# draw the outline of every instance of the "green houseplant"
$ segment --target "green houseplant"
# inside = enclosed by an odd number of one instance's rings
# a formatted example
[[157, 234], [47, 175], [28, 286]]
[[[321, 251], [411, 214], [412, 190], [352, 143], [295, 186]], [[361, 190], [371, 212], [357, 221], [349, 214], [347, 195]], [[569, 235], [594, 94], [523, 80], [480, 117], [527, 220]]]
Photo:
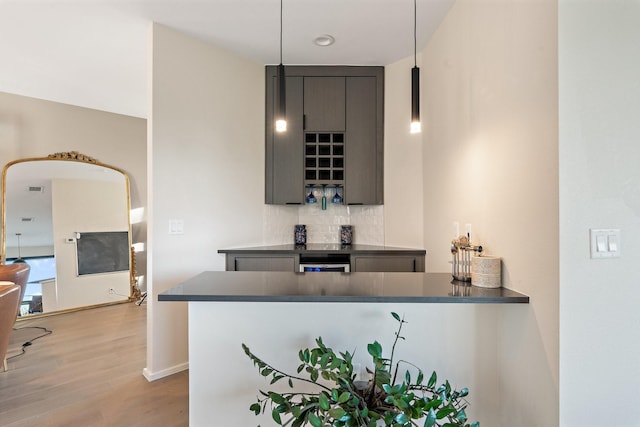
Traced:
[[[356, 381], [357, 376], [352, 363], [353, 355], [348, 352], [336, 352], [325, 345], [321, 336], [316, 339], [317, 348], [299, 350], [300, 364], [295, 375], [285, 373], [254, 355], [246, 345], [242, 344], [243, 351], [253, 362], [262, 376], [270, 379], [270, 385], [285, 380], [292, 392], [262, 391], [250, 408], [256, 415], [271, 410], [272, 417], [277, 425], [296, 427], [310, 425], [314, 427], [365, 427], [388, 426], [394, 427], [433, 426], [452, 427], [456, 426], [479, 427], [479, 422], [468, 423], [466, 412], [468, 389], [454, 390], [447, 381], [437, 386], [437, 375], [435, 371], [426, 379], [421, 369], [404, 360], [394, 361], [395, 347], [401, 337], [402, 325], [407, 322], [396, 313], [390, 313], [399, 322], [390, 357], [383, 357], [382, 346], [376, 341], [367, 346], [368, 353], [372, 357], [373, 369], [367, 370], [371, 377], [369, 381]], [[312, 384], [318, 391], [310, 392], [294, 391], [296, 381]], [[400, 374], [401, 363], [417, 369], [417, 376], [413, 379], [408, 369]]]

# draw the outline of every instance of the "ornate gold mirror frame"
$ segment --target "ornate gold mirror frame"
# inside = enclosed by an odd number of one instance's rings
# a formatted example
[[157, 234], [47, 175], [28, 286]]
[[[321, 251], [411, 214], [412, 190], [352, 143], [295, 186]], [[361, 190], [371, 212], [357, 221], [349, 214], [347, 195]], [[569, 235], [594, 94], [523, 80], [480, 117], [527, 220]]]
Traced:
[[[60, 309], [53, 309], [49, 311], [42, 310], [41, 314], [30, 315], [20, 317], [27, 319], [36, 316], [42, 316], [108, 305], [130, 302], [139, 300], [142, 295], [137, 282], [135, 252], [132, 243], [130, 212], [131, 207], [129, 178], [126, 172], [116, 167], [102, 163], [91, 157], [74, 151], [50, 154], [46, 157], [25, 158], [12, 161], [6, 164], [2, 172], [2, 229], [0, 251], [0, 264], [5, 264], [7, 261], [7, 232], [13, 232], [17, 239], [18, 259], [21, 258], [21, 251], [20, 238], [23, 233], [16, 230], [7, 230], [7, 224], [8, 216], [7, 211], [11, 212], [13, 206], [7, 206], [7, 178], [9, 173], [9, 169], [13, 166], [30, 162], [50, 162], [48, 163], [41, 163], [42, 168], [38, 167], [38, 174], [42, 173], [44, 176], [44, 169], [51, 167], [57, 170], [64, 170], [64, 166], [63, 162], [86, 165], [81, 167], [94, 173], [93, 165], [97, 168], [96, 171], [101, 171], [106, 173], [115, 172], [122, 175], [124, 179], [124, 183], [126, 195], [126, 222], [128, 241], [129, 272], [128, 277], [129, 285], [128, 283], [129, 290], [128, 295], [124, 295], [124, 288], [126, 285], [122, 282], [123, 292], [113, 294], [127, 298], [119, 301], [112, 298], [105, 298], [105, 302], [88, 303], [88, 304], [75, 307], [65, 306], [69, 304], [62, 304]], [[79, 189], [80, 194], [73, 194], [67, 189], [58, 193], [63, 194], [62, 201], [66, 196], [68, 200], [77, 200], [78, 203], [83, 203], [88, 207], [91, 203], [91, 191], [82, 192], [82, 189], [91, 189], [83, 186], [101, 181], [99, 180], [89, 180], [83, 179], [63, 178], [55, 185], [62, 185], [66, 182], [73, 188]], [[102, 280], [101, 285], [103, 290], [105, 285], [110, 280], [107, 276], [112, 273], [101, 273], [97, 274], [88, 274], [84, 276], [85, 282], [98, 281]], [[62, 239], [66, 244], [73, 243], [77, 244], [77, 240], [73, 237], [69, 237], [68, 231], [64, 239], [56, 236], [57, 240], [55, 244], [60, 244]], [[75, 232], [91, 232], [90, 226], [81, 227]], [[79, 264], [76, 262], [75, 267], [76, 278], [80, 278]], [[58, 292], [58, 277], [55, 277], [54, 282], [55, 292]], [[56, 263], [59, 261], [56, 253], [51, 253], [48, 257], [53, 256]], [[64, 246], [60, 246], [62, 252], [68, 253], [69, 249]], [[100, 200], [100, 194], [93, 194], [94, 200]], [[56, 266], [56, 276], [59, 274], [58, 266]], [[116, 205], [122, 205], [123, 201], [119, 201]], [[109, 294], [114, 289], [109, 288]], [[115, 273], [122, 274], [122, 270], [119, 273], [114, 270]], [[120, 235], [124, 239], [124, 233]], [[24, 191], [28, 190], [25, 185]], [[93, 254], [92, 255], [98, 256], [101, 254]], [[101, 291], [95, 290], [96, 294]], [[99, 232], [105, 230], [94, 230]], [[44, 286], [41, 291], [44, 293]], [[120, 177], [116, 179], [120, 182]], [[22, 217], [22, 222], [26, 219]], [[49, 283], [45, 286], [49, 288]], [[51, 193], [47, 196], [52, 197]], [[120, 211], [119, 216], [123, 215]], [[87, 280], [88, 277], [93, 279]], [[121, 184], [113, 184], [118, 186]], [[120, 222], [124, 225], [124, 221]], [[72, 302], [74, 297], [71, 297]], [[53, 245], [51, 248], [53, 252]]]

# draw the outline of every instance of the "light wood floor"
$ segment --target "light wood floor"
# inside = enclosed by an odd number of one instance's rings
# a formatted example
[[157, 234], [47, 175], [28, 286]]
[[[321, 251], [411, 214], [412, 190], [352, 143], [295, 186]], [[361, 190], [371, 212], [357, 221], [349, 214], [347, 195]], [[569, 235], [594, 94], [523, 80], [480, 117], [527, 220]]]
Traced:
[[[22, 356], [9, 360], [9, 372], [0, 372], [0, 426], [188, 426], [188, 371], [182, 372], [150, 383], [142, 376], [146, 355], [146, 305], [139, 306], [130, 303], [18, 322], [14, 327], [41, 326], [53, 331], [51, 335], [35, 340]], [[22, 344], [42, 334], [37, 328], [13, 330], [9, 356], [19, 353]]]

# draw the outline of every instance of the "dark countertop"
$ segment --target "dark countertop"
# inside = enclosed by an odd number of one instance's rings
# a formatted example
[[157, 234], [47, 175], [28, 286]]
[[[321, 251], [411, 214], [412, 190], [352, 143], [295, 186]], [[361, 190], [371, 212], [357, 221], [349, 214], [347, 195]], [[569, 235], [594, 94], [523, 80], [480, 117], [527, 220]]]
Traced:
[[334, 302], [361, 303], [528, 303], [530, 297], [505, 288], [490, 289], [473, 286], [467, 283], [453, 282], [450, 273], [343, 273], [331, 272], [315, 273], [206, 271], [158, 295], [158, 301], [206, 301], [229, 302]]
[[299, 246], [292, 244], [287, 244], [283, 245], [263, 246], [258, 247], [219, 249], [218, 253], [268, 254], [286, 254], [299, 253], [303, 254], [310, 253], [332, 253], [355, 254], [394, 254], [423, 255], [427, 253], [424, 249], [401, 248], [396, 247], [369, 245], [363, 245], [355, 244], [351, 245], [331, 244], [308, 244], [303, 246]]

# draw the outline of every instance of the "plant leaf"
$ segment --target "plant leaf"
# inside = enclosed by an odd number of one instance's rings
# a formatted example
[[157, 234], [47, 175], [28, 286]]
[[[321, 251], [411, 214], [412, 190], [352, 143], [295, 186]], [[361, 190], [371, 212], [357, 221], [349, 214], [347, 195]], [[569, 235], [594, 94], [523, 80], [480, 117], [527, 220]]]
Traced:
[[253, 403], [250, 407], [250, 410], [254, 412], [255, 415], [259, 415], [261, 408], [260, 404], [256, 402], [257, 403]]
[[436, 420], [437, 420], [435, 412], [433, 409], [430, 409], [425, 420], [424, 427], [431, 427], [435, 426]]
[[341, 419], [344, 415], [345, 417], [346, 412], [343, 408], [339, 407], [335, 407], [335, 408], [329, 410], [329, 415], [333, 418], [337, 420]]
[[328, 411], [330, 408], [330, 404], [328, 396], [325, 392], [321, 392], [319, 396], [319, 407], [323, 410]]
[[280, 413], [274, 408], [272, 411], [272, 417], [275, 422], [279, 425], [282, 425], [281, 416], [280, 418]]
[[313, 413], [309, 413], [309, 421], [313, 427], [322, 427], [322, 421], [318, 416]]
[[456, 412], [456, 409], [450, 406], [447, 406], [447, 407], [440, 409], [436, 414], [437, 419], [441, 419], [448, 415], [452, 414], [452, 413]]
[[286, 402], [285, 398], [281, 395], [275, 392], [269, 392], [269, 397], [274, 403], [278, 404], [282, 404]]
[[442, 404], [442, 400], [438, 399], [434, 399], [432, 400], [431, 400], [425, 405], [424, 410], [427, 411], [438, 407]]
[[434, 370], [428, 382], [427, 386], [428, 388], [432, 388], [435, 384], [437, 380], [437, 375], [435, 371]]
[[368, 353], [375, 358], [379, 358], [378, 359], [382, 358], [382, 346], [376, 340], [374, 343], [368, 344], [367, 349], [368, 349]]
[[351, 395], [348, 391], [346, 391], [342, 393], [337, 400], [338, 403], [344, 403], [348, 401], [350, 399]]
[[331, 370], [335, 369], [341, 365], [342, 361], [342, 360], [336, 357], [331, 361], [330, 368]]
[[400, 316], [396, 313], [395, 312], [391, 312], [391, 314], [397, 321], [401, 321], [401, 320]]
[[395, 422], [399, 423], [400, 424], [404, 424], [408, 422], [409, 420], [409, 419], [406, 414], [402, 413], [399, 414], [395, 416], [397, 417], [394, 418]]

